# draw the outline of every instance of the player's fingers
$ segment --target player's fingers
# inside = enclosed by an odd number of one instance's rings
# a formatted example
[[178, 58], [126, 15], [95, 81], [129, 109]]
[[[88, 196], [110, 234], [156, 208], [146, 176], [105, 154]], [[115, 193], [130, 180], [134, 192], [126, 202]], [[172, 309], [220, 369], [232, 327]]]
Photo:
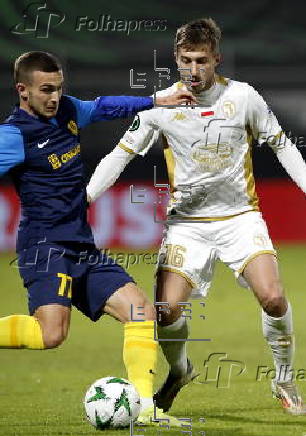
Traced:
[[183, 97], [183, 98], [177, 100], [177, 104], [181, 105], [185, 104], [186, 105], [192, 105], [197, 104], [197, 100], [192, 100], [192, 101], [188, 98]]
[[185, 91], [181, 91], [181, 97], [186, 101], [192, 103], [196, 103], [198, 102], [196, 98], [190, 91], [184, 90]]
[[164, 97], [156, 97], [155, 103], [156, 105], [173, 106], [185, 104], [195, 104], [197, 103], [197, 99], [192, 95], [192, 93], [186, 90], [187, 91], [178, 91], [172, 95]]

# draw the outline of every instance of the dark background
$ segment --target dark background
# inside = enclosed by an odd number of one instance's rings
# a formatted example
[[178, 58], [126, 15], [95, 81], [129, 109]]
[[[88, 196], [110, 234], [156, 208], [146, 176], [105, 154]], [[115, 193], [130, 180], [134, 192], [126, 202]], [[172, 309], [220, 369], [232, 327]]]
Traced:
[[[306, 136], [306, 107], [305, 94], [306, 76], [305, 72], [306, 62], [306, 5], [297, 1], [270, 1], [266, 0], [229, 2], [193, 1], [150, 1], [132, 0], [128, 2], [92, 1], [47, 1], [46, 8], [36, 12], [45, 2], [36, 2], [2, 0], [0, 16], [0, 113], [3, 121], [16, 100], [12, 79], [12, 66], [15, 58], [25, 51], [42, 50], [53, 52], [62, 60], [66, 75], [66, 92], [82, 99], [91, 99], [99, 95], [117, 95], [121, 94], [150, 95], [154, 91], [153, 86], [158, 84], [157, 75], [153, 67], [153, 51], [157, 49], [157, 66], [171, 68], [171, 81], [163, 80], [162, 87], [167, 87], [178, 78], [173, 58], [173, 40], [176, 28], [186, 22], [196, 18], [212, 16], [222, 29], [223, 37], [221, 47], [224, 60], [218, 71], [225, 76], [250, 83], [263, 95], [277, 116], [284, 130], [300, 137]], [[88, 176], [103, 155], [113, 148], [132, 120], [117, 121], [94, 124], [83, 131], [82, 148]], [[75, 30], [78, 17], [83, 16], [98, 20], [100, 15], [109, 16], [113, 24], [115, 20], [147, 20], [147, 28], [128, 33], [123, 30], [91, 31], [83, 26], [79, 32]], [[141, 158], [135, 159], [124, 173], [122, 179], [153, 179], [153, 165], [158, 165], [162, 177], [164, 169], [162, 153], [157, 145], [146, 157], [146, 166]], [[270, 149], [254, 147], [254, 164], [256, 177], [287, 177]], [[146, 89], [131, 89], [129, 75], [131, 67], [135, 73], [146, 72]], [[49, 34], [45, 30], [51, 11], [66, 19], [56, 27], [59, 17], [52, 18]], [[153, 30], [149, 20], [163, 20], [167, 30]], [[305, 145], [300, 145], [300, 150], [306, 158]], [[19, 22], [18, 35], [11, 32]], [[39, 20], [35, 31], [35, 19], [38, 14]], [[9, 181], [6, 176], [2, 181]]]

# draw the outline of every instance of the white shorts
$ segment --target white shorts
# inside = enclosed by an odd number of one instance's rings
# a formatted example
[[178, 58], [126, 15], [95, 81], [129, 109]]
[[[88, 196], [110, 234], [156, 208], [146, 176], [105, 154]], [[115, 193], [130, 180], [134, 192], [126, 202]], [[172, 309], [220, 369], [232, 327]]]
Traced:
[[267, 253], [277, 255], [269, 236], [267, 227], [260, 212], [251, 211], [225, 220], [219, 221], [175, 223], [167, 224], [164, 232], [164, 236], [159, 254], [158, 269], [175, 272], [183, 276], [193, 286], [192, 297], [197, 298], [206, 296], [212, 280], [216, 259], [220, 260], [232, 269], [241, 286], [249, 287], [241, 274], [248, 263], [257, 255]]

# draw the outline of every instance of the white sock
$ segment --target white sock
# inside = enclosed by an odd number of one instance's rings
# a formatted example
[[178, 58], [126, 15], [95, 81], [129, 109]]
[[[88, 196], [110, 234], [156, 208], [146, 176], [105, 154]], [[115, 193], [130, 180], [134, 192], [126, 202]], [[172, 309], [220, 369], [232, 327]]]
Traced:
[[148, 398], [142, 397], [140, 398], [141, 402], [141, 407], [140, 412], [141, 412], [150, 407], [152, 407], [154, 406], [153, 399], [152, 397]]
[[[188, 328], [187, 323], [185, 318], [181, 316], [179, 319], [172, 324], [167, 326], [158, 326], [157, 330], [159, 339], [168, 339], [167, 341], [161, 340], [159, 343], [170, 367], [171, 374], [176, 375], [184, 375], [187, 371], [187, 364], [186, 341], [188, 337]], [[172, 339], [180, 339], [178, 340], [170, 340]]]
[[272, 317], [262, 310], [262, 321], [263, 333], [272, 351], [276, 373], [275, 381], [282, 382], [292, 381], [294, 378], [294, 374], [292, 366], [295, 348], [294, 343], [293, 329], [292, 312], [290, 303], [288, 301], [288, 307], [286, 313], [281, 317]]

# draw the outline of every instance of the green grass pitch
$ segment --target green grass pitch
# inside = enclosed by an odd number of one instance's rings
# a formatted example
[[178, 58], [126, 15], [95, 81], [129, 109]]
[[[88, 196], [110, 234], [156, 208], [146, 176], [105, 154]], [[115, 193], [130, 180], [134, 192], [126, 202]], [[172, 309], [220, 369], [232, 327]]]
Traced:
[[[231, 272], [222, 265], [218, 265], [213, 285], [204, 308], [195, 300], [192, 305], [191, 338], [210, 338], [211, 342], [189, 342], [189, 353], [192, 360], [201, 373], [199, 381], [184, 389], [174, 404], [171, 413], [176, 416], [192, 419], [192, 433], [186, 433], [187, 428], [169, 430], [150, 427], [144, 431], [134, 428], [134, 435], [175, 435], [198, 434], [205, 431], [206, 436], [306, 436], [306, 416], [295, 417], [286, 415], [275, 400], [271, 397], [269, 380], [256, 381], [257, 366], [273, 367], [271, 357], [261, 333], [260, 310], [251, 292], [238, 287]], [[84, 416], [82, 401], [86, 389], [95, 379], [109, 375], [126, 376], [121, 356], [123, 339], [121, 324], [106, 316], [94, 325], [74, 309], [68, 340], [58, 349], [45, 351], [11, 350], [0, 350], [0, 436], [15, 435], [41, 436], [54, 435], [98, 435], [97, 431], [88, 424]], [[305, 246], [279, 246], [279, 257], [282, 279], [294, 310], [296, 341], [296, 369], [306, 369], [306, 287]], [[0, 256], [1, 285], [0, 316], [15, 313], [27, 313], [26, 297], [17, 270], [8, 265], [14, 254]], [[128, 269], [151, 296], [153, 287], [153, 266], [141, 264]], [[204, 362], [211, 353], [227, 353], [227, 360], [234, 360], [231, 377], [227, 386], [227, 375], [230, 362], [222, 362], [218, 388], [214, 380], [218, 368], [214, 360], [204, 369]], [[156, 387], [163, 380], [167, 371], [167, 366], [160, 352]], [[129, 435], [129, 429], [117, 431], [105, 430], [106, 435]], [[306, 378], [299, 381], [300, 390], [306, 395]], [[245, 371], [238, 376], [241, 364], [245, 366]], [[201, 313], [206, 316], [205, 320], [200, 318]], [[204, 418], [206, 422], [200, 422], [200, 418]]]

